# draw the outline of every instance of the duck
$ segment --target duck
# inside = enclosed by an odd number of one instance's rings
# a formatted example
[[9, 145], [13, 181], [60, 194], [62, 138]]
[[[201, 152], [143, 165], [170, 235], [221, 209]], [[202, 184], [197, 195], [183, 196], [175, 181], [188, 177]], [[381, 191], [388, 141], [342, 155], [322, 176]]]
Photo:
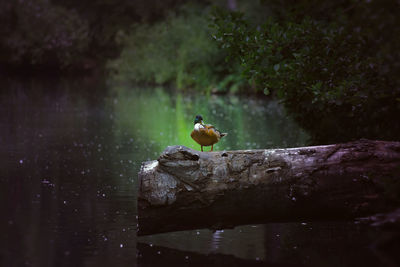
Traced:
[[221, 138], [227, 135], [227, 133], [223, 133], [216, 129], [213, 125], [205, 124], [204, 125], [203, 119], [201, 115], [197, 115], [195, 118], [194, 123], [194, 128], [191, 134], [192, 139], [198, 143], [201, 147], [201, 151], [203, 152], [203, 146], [211, 146], [211, 151], [213, 151], [213, 145], [217, 143]]

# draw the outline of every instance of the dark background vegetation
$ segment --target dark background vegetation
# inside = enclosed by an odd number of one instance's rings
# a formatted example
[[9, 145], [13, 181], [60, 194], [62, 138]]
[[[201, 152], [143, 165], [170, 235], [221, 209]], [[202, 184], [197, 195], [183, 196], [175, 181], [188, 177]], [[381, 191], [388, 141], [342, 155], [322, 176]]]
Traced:
[[184, 1], [178, 0], [166, 0], [162, 1], [156, 0], [137, 1], [121, 0], [96, 0], [90, 1], [68, 0], [20, 0], [14, 1], [0, 0], [0, 57], [3, 70], [12, 68], [18, 71], [24, 70], [32, 71], [54, 69], [66, 72], [77, 72], [83, 69], [91, 69], [103, 65], [106, 60], [118, 56], [121, 48], [116, 42], [116, 36], [118, 32], [128, 29], [132, 23], [152, 23], [163, 18], [166, 13]]
[[52, 73], [75, 75], [94, 72], [109, 76], [109, 80], [155, 85], [169, 85], [181, 90], [188, 90], [206, 94], [217, 93], [237, 93], [258, 94], [280, 99], [285, 105], [288, 111], [311, 135], [315, 143], [338, 142], [364, 138], [400, 140], [400, 125], [398, 117], [400, 109], [400, 3], [395, 0], [354, 0], [320, 1], [313, 0], [213, 1], [149, 0], [145, 1], [109, 0], [80, 1], [76, 0], [20, 0], [12, 1], [0, 0], [0, 73], [8, 74], [28, 75], [32, 74], [48, 75]]

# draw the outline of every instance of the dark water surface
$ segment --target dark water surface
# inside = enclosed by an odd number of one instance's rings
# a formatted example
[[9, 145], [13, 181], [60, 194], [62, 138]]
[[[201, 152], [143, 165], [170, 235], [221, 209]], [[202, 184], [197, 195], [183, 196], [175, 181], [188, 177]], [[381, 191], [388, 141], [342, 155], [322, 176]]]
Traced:
[[277, 103], [256, 97], [232, 96], [202, 96], [177, 94], [162, 88], [135, 88], [88, 80], [3, 81], [0, 93], [0, 187], [1, 213], [0, 266], [153, 266], [178, 265], [199, 266], [228, 264], [234, 266], [258, 266], [266, 263], [299, 266], [345, 266], [379, 264], [387, 260], [378, 253], [373, 253], [372, 244], [381, 233], [363, 229], [351, 223], [289, 224], [251, 225], [220, 231], [199, 230], [164, 234], [137, 238], [136, 177], [142, 161], [155, 159], [166, 146], [178, 144], [200, 149], [189, 137], [195, 114], [201, 114], [206, 121], [229, 133], [215, 148], [216, 150], [285, 147], [306, 145], [308, 137], [285, 113], [284, 109]]

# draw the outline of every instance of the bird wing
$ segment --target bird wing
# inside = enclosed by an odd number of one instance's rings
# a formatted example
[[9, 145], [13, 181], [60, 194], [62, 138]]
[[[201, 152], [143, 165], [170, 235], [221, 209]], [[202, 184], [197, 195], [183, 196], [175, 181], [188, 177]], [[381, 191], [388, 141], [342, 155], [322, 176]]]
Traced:
[[220, 137], [227, 135], [225, 134], [227, 133], [222, 133], [212, 125], [208, 124], [206, 125], [204, 125], [209, 135], [216, 135]]
[[207, 124], [208, 125], [204, 125], [206, 130], [215, 129], [216, 129], [213, 125]]

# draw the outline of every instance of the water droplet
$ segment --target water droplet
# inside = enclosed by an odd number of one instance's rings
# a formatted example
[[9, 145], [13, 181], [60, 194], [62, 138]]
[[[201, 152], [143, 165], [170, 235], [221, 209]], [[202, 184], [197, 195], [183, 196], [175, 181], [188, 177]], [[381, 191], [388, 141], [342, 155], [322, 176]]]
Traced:
[[20, 162], [18, 163], [23, 164], [23, 160], [22, 159], [18, 161]]
[[120, 244], [120, 248], [123, 248], [124, 245], [122, 244]]

